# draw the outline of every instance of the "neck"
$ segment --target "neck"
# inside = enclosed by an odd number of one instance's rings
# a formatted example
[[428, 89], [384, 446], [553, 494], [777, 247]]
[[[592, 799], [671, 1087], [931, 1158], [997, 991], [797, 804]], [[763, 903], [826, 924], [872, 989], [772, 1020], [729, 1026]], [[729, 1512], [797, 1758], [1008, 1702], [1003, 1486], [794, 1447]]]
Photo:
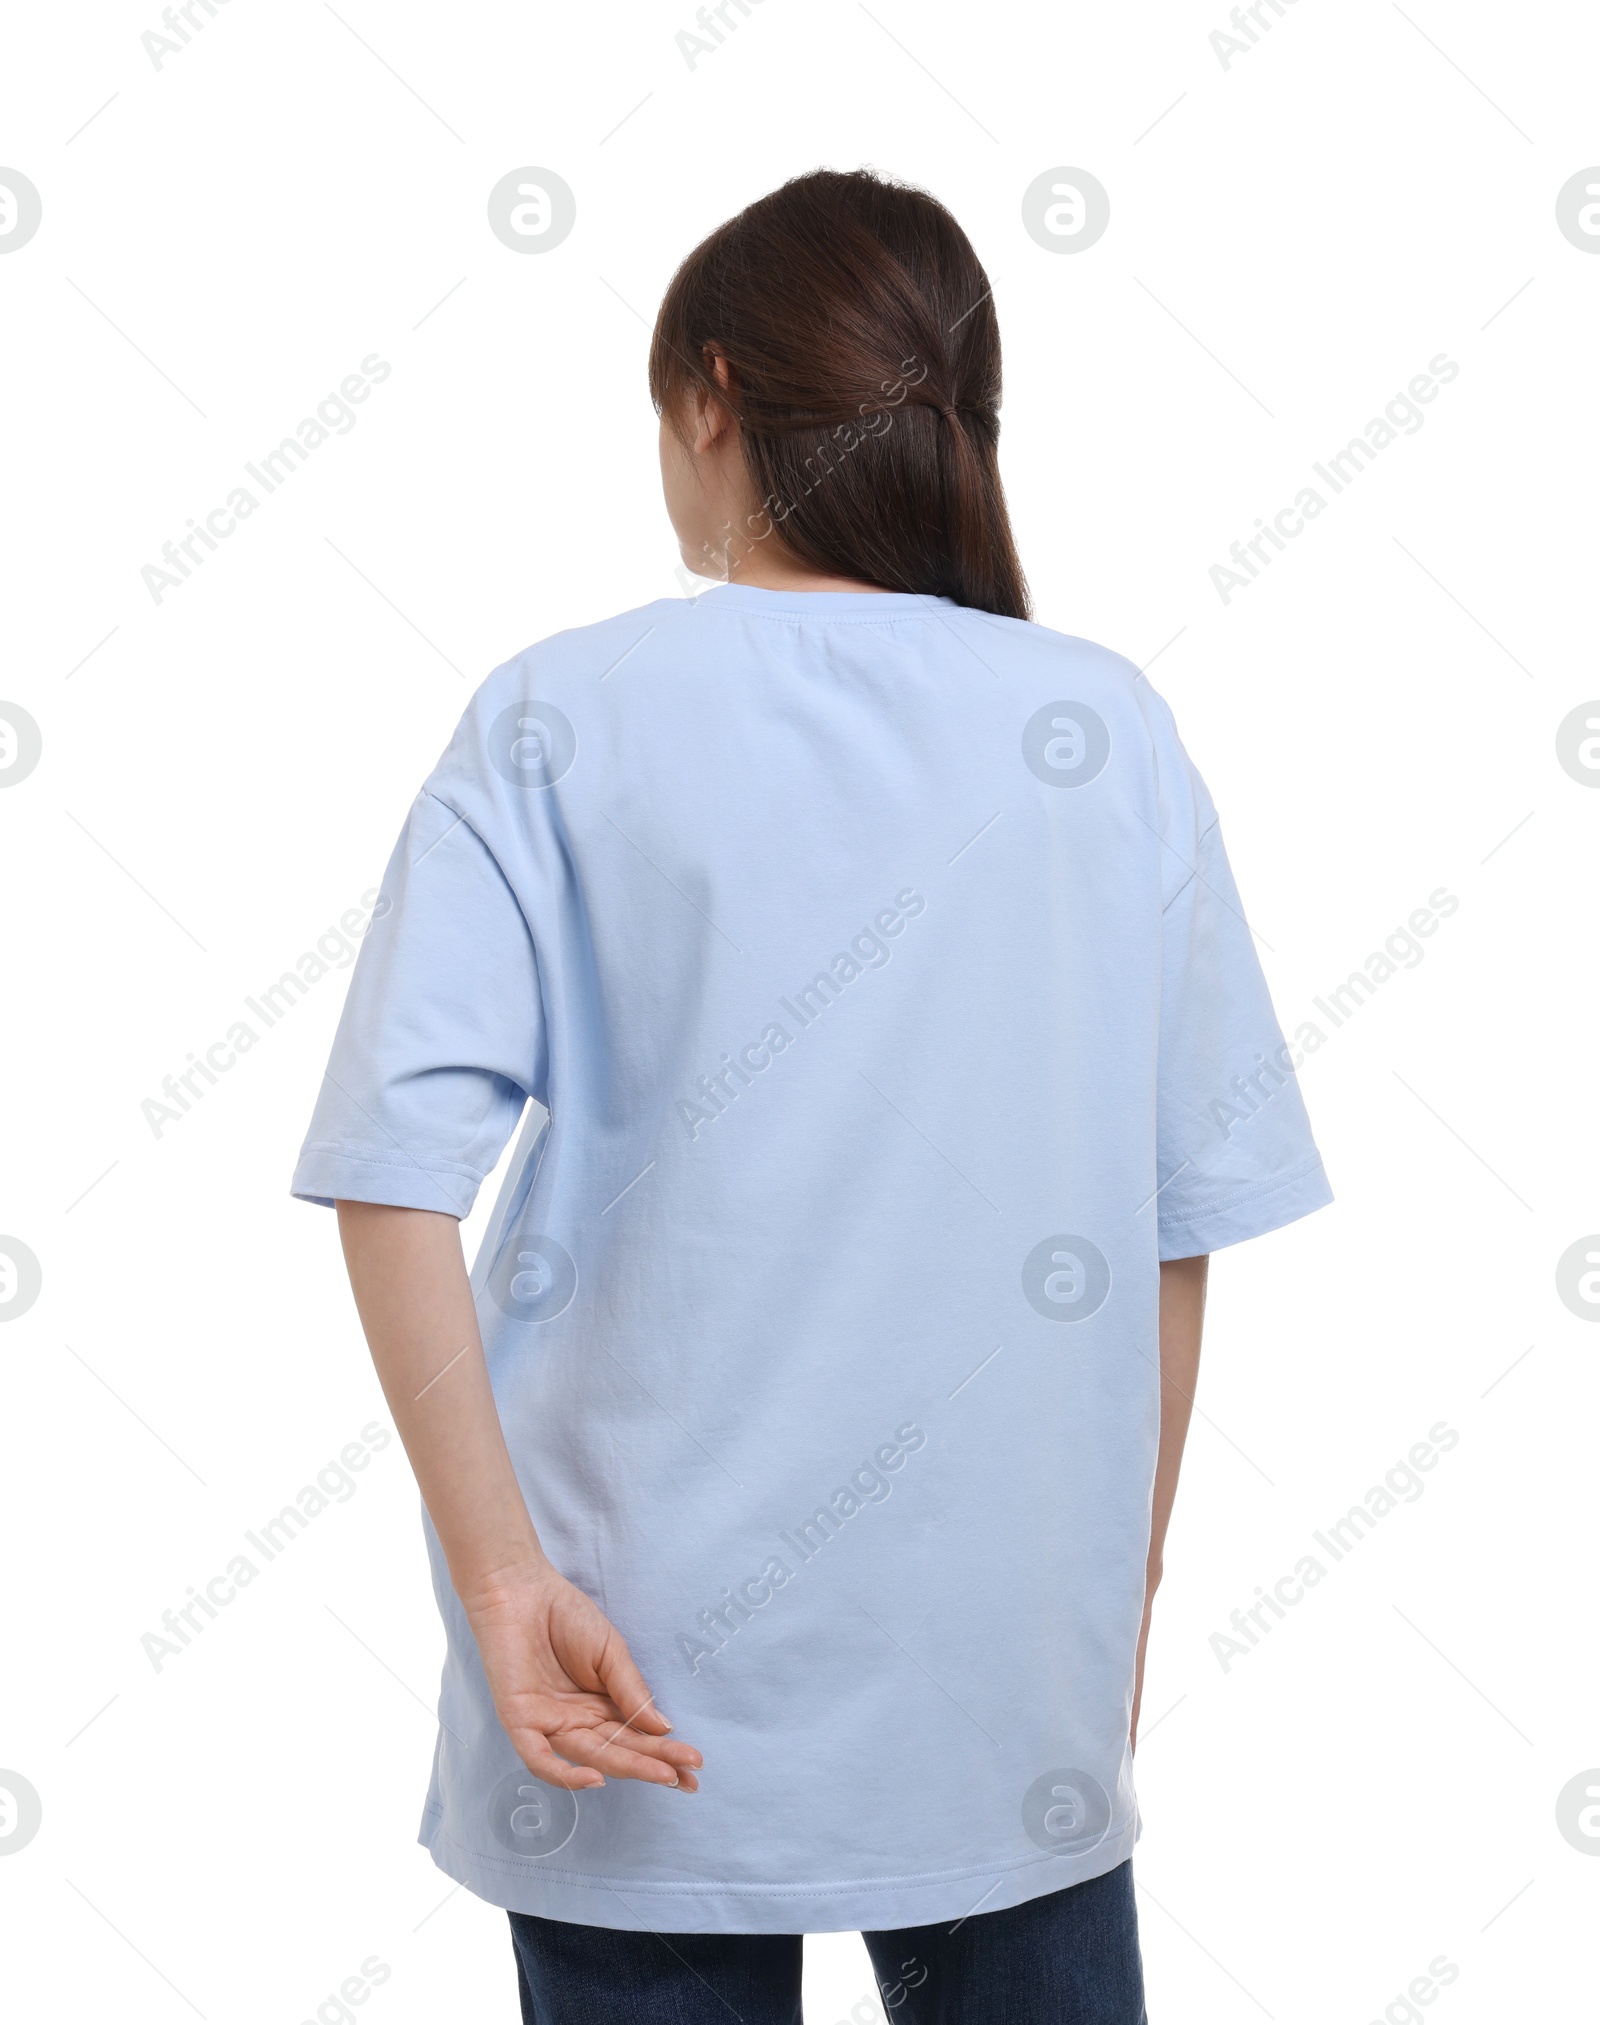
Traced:
[[727, 553], [715, 559], [726, 564], [725, 578], [712, 568], [709, 556], [695, 563], [684, 557], [697, 574], [712, 576], [716, 580], [787, 592], [884, 592], [887, 587], [862, 580], [813, 570], [781, 549], [770, 538], [745, 547], [742, 554]]

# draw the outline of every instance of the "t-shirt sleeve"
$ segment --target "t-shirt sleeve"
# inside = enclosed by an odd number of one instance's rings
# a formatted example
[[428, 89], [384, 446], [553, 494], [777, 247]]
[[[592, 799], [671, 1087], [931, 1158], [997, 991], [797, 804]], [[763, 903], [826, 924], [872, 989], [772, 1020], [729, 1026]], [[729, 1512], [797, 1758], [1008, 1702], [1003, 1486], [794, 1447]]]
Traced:
[[1267, 1233], [1333, 1200], [1298, 1084], [1299, 1054], [1285, 1044], [1227, 856], [1217, 814], [1203, 782], [1182, 747], [1165, 705], [1158, 698], [1155, 732], [1163, 859], [1162, 981], [1157, 1090], [1158, 1250], [1161, 1259], [1200, 1255]]
[[291, 1185], [295, 1196], [326, 1206], [341, 1198], [466, 1215], [514, 1129], [529, 1097], [545, 1101], [547, 1065], [538, 968], [528, 923], [499, 863], [469, 821], [426, 790], [417, 798], [391, 859], [357, 963], [311, 1124]]

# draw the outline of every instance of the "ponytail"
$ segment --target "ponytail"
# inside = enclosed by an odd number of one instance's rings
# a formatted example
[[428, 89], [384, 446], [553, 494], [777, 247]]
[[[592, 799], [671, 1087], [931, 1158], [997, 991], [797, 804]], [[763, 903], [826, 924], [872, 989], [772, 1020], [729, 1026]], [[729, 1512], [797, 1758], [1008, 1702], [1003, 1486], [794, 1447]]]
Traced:
[[[819, 171], [790, 181], [722, 226], [688, 256], [669, 285], [653, 334], [649, 370], [652, 399], [682, 429], [688, 390], [698, 385], [732, 408], [759, 508], [747, 533], [752, 541], [771, 537], [799, 561], [821, 572], [1025, 619], [1030, 616], [1028, 591], [1014, 544], [998, 467], [1000, 342], [989, 282], [966, 236], [947, 209], [927, 194], [862, 172]], [[719, 354], [729, 362], [729, 389], [718, 387], [710, 360]]]

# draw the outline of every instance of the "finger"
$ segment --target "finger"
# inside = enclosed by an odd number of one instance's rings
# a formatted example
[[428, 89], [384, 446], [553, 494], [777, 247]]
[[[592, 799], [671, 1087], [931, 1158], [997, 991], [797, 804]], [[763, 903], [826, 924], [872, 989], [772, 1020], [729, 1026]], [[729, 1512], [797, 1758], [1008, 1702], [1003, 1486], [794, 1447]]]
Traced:
[[629, 1741], [611, 1741], [606, 1732], [583, 1729], [553, 1733], [552, 1742], [568, 1759], [613, 1777], [623, 1777], [666, 1786], [681, 1785], [687, 1790], [698, 1790], [694, 1774], [701, 1761], [699, 1752], [685, 1744], [635, 1736], [630, 1732], [623, 1733]]
[[657, 1735], [648, 1736], [628, 1724], [625, 1713], [605, 1694], [593, 1691], [566, 1691], [556, 1694], [525, 1693], [508, 1697], [496, 1708], [503, 1727], [512, 1735], [521, 1732], [552, 1737], [558, 1732], [590, 1731], [607, 1739], [618, 1737], [625, 1743], [653, 1748], [664, 1739]]
[[[654, 1759], [668, 1764], [677, 1770], [698, 1770], [703, 1764], [703, 1757], [697, 1748], [683, 1740], [640, 1735], [627, 1727], [612, 1725], [589, 1730], [601, 1754], [613, 1751]], [[604, 1763], [604, 1755], [597, 1761]]]
[[670, 1785], [679, 1782], [682, 1771], [695, 1769], [687, 1763], [683, 1766], [649, 1748], [651, 1740], [613, 1741], [607, 1733], [584, 1730], [556, 1738], [559, 1749], [576, 1762], [592, 1767], [610, 1776], [635, 1778], [651, 1783]]
[[523, 1762], [534, 1775], [547, 1783], [570, 1790], [589, 1790], [603, 1786], [606, 1782], [597, 1767], [572, 1763], [559, 1756], [545, 1737], [536, 1732], [523, 1730], [510, 1733], [512, 1742]]
[[655, 1706], [654, 1699], [621, 1634], [612, 1626], [597, 1665], [597, 1672], [604, 1688], [631, 1728], [642, 1733], [662, 1734], [671, 1728], [670, 1722]]

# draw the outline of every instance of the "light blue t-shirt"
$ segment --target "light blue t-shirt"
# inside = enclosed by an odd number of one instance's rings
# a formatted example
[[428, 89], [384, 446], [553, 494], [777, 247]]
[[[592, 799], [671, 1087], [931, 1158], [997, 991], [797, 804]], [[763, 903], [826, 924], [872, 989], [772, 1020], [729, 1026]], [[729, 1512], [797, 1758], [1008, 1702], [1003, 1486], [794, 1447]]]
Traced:
[[432, 1528], [427, 1538], [449, 1645], [422, 1840], [443, 1870], [498, 1906], [611, 1928], [732, 1932], [884, 1929], [1001, 1909], [1113, 1869], [1139, 1833], [1127, 1740], [1158, 1433], [1157, 1260], [1205, 1253], [1286, 1224], [1331, 1199], [1208, 797], [1163, 703], [1133, 664], [1092, 643], [927, 596], [724, 587], [555, 635], [493, 672], [415, 802], [388, 869], [293, 1186], [296, 1193], [465, 1213], [522, 1116], [528, 1117], [472, 1276], [489, 1366], [512, 1458], [546, 1552], [619, 1626], [663, 1710], [706, 1757], [697, 1795], [621, 1780], [575, 1798], [528, 1775], [501, 1727]]

